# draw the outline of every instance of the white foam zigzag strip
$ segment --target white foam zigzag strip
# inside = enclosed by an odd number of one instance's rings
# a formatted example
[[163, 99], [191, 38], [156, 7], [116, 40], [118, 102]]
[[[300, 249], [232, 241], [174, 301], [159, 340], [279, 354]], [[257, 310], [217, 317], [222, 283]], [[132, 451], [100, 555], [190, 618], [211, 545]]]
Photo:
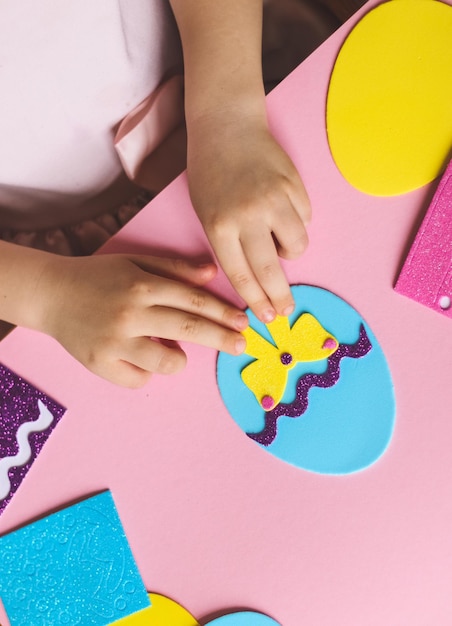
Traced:
[[13, 468], [22, 466], [30, 459], [32, 452], [28, 439], [29, 435], [34, 432], [41, 432], [45, 430], [50, 426], [54, 419], [53, 415], [40, 399], [38, 400], [39, 414], [39, 418], [35, 421], [21, 424], [17, 431], [16, 437], [18, 445], [18, 452], [13, 456], [5, 457], [0, 460], [0, 501], [5, 499], [11, 491], [11, 485], [8, 474], [9, 470]]

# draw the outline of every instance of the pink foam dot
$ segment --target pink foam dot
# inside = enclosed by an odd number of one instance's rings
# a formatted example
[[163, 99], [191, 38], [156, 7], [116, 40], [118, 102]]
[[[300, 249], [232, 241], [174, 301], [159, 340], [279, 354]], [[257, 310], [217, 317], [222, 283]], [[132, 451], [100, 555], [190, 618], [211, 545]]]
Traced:
[[331, 337], [326, 339], [322, 347], [324, 349], [333, 349], [335, 348], [337, 344], [335, 340]]
[[262, 398], [261, 403], [262, 407], [266, 410], [270, 410], [274, 407], [275, 403], [273, 398], [267, 395]]

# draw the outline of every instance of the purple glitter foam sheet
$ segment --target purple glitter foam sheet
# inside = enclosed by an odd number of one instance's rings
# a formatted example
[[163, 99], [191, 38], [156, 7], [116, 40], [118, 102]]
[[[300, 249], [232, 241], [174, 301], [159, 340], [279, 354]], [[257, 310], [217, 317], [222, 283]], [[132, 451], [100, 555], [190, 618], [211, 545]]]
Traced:
[[64, 407], [0, 363], [0, 514], [5, 510], [35, 460], [66, 410]]

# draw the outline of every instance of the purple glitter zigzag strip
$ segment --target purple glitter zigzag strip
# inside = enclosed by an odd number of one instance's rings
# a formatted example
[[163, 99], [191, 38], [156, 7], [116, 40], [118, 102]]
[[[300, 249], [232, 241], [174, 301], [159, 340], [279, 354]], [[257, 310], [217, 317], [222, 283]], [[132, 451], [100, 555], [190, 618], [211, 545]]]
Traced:
[[371, 350], [372, 346], [365, 329], [361, 323], [358, 340], [353, 344], [341, 344], [335, 353], [328, 358], [327, 370], [322, 374], [314, 374], [312, 373], [304, 374], [298, 381], [296, 389], [296, 398], [292, 404], [285, 404], [281, 403], [272, 410], [265, 414], [265, 425], [262, 431], [255, 433], [247, 433], [248, 437], [260, 444], [264, 446], [268, 446], [275, 440], [277, 433], [277, 422], [278, 418], [284, 416], [294, 418], [301, 416], [308, 409], [308, 392], [313, 387], [329, 388], [335, 385], [339, 379], [340, 375], [340, 362], [344, 357], [355, 358], [360, 358], [364, 356]]

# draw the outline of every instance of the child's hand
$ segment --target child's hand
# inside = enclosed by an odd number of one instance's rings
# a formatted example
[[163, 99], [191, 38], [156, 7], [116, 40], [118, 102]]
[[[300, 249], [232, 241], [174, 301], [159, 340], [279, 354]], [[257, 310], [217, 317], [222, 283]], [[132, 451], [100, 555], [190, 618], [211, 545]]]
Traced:
[[287, 315], [293, 310], [293, 298], [278, 258], [295, 259], [305, 250], [308, 240], [305, 225], [310, 219], [310, 204], [303, 184], [291, 160], [274, 139], [261, 121], [235, 119], [230, 123], [220, 117], [213, 120], [196, 121], [189, 139], [188, 170], [190, 190], [193, 204], [220, 263], [235, 289], [263, 322], [270, 322], [276, 314]]
[[[186, 359], [185, 354], [175, 341], [190, 341], [234, 354], [242, 353], [246, 340], [237, 332], [247, 327], [247, 319], [244, 313], [224, 303], [195, 285], [204, 285], [216, 274], [216, 265], [195, 266], [185, 261], [144, 256], [106, 255], [79, 258], [55, 257], [49, 255], [50, 259], [39, 287], [42, 315], [41, 330], [57, 339], [72, 355], [93, 372], [104, 378], [122, 386], [139, 387], [147, 381], [151, 373], [171, 374], [183, 369]], [[150, 337], [169, 341], [157, 342]]]

